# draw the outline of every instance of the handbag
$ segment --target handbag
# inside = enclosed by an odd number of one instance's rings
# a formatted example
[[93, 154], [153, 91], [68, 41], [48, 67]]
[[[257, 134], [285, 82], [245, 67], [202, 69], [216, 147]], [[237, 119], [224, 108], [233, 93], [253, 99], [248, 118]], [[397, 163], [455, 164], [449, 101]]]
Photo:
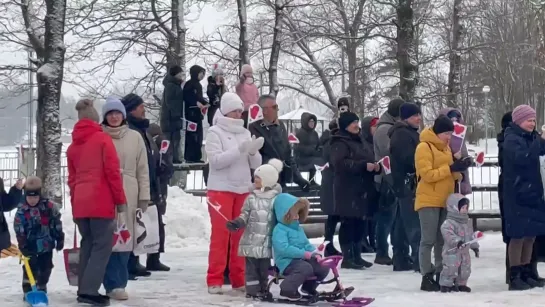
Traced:
[[64, 257], [65, 269], [69, 285], [78, 287], [78, 277], [79, 263], [80, 249], [77, 244], [77, 233], [78, 231], [76, 225], [74, 225], [74, 235], [73, 239], [74, 243], [72, 249], [64, 249], [63, 251]]
[[158, 253], [160, 245], [159, 228], [159, 219], [157, 206], [151, 206], [144, 212], [140, 209], [136, 209], [135, 230], [135, 244], [133, 252], [136, 255]]

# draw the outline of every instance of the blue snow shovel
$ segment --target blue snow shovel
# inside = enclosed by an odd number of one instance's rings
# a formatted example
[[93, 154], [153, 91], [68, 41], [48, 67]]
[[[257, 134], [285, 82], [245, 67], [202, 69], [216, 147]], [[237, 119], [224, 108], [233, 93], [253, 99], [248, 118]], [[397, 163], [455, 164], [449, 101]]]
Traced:
[[28, 304], [32, 307], [44, 307], [49, 306], [49, 301], [46, 293], [42, 291], [37, 290], [36, 283], [31, 269], [29, 264], [29, 260], [26, 256], [21, 256], [24, 263], [25, 268], [32, 290], [25, 294], [25, 299]]

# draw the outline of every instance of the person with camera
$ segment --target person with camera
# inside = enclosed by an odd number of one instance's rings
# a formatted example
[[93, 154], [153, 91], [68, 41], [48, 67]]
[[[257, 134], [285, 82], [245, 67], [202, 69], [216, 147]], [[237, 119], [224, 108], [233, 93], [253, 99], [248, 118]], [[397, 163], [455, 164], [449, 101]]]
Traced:
[[227, 92], [227, 89], [223, 75], [223, 70], [216, 64], [213, 69], [210, 76], [208, 78], [207, 94], [209, 101], [209, 105], [208, 109], [206, 113], [208, 122], [210, 126], [213, 126], [213, 121], [215, 113], [219, 109], [222, 95]]

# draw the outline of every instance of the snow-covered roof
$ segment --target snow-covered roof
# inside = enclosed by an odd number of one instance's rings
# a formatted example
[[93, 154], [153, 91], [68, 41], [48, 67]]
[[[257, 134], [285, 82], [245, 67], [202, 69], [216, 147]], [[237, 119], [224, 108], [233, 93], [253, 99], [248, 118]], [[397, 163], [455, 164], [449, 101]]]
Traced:
[[291, 111], [287, 113], [280, 116], [279, 117], [280, 120], [300, 120], [303, 113], [310, 113], [316, 116], [317, 120], [320, 121], [328, 121], [328, 119], [322, 116], [315, 114], [315, 113], [305, 109], [301, 106], [299, 108]]

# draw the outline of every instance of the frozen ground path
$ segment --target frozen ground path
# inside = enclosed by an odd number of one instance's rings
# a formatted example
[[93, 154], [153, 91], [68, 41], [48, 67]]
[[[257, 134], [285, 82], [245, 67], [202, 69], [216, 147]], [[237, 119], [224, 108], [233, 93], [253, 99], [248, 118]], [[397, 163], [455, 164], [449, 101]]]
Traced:
[[[391, 271], [391, 267], [375, 266], [368, 270], [359, 272], [346, 270], [340, 270], [345, 284], [354, 286], [356, 295], [376, 297], [376, 301], [370, 306], [379, 307], [418, 307], [427, 306], [448, 307], [471, 306], [476, 307], [525, 306], [543, 306], [545, 301], [545, 290], [538, 289], [518, 293], [508, 292], [504, 280], [504, 247], [499, 234], [487, 233], [486, 237], [481, 243], [481, 259], [473, 259], [473, 274], [468, 282], [475, 292], [468, 294], [462, 293], [448, 294], [419, 292], [420, 275], [411, 272], [395, 273]], [[171, 250], [163, 257], [165, 262], [174, 268], [168, 273], [154, 273], [151, 277], [131, 282], [128, 290], [132, 298], [124, 303], [113, 303], [112, 306], [157, 307], [192, 306], [196, 307], [205, 306], [273, 306], [273, 304], [250, 302], [241, 297], [207, 295], [205, 281], [207, 254], [205, 245], [199, 247]], [[3, 306], [17, 307], [24, 306], [20, 289], [21, 269], [16, 259], [0, 260], [0, 290]], [[55, 269], [49, 286], [51, 307], [79, 306], [75, 303], [75, 289], [67, 285], [61, 253], [55, 255]], [[541, 266], [542, 274], [545, 275], [545, 266]], [[369, 255], [368, 260], [372, 260], [372, 255]]]

